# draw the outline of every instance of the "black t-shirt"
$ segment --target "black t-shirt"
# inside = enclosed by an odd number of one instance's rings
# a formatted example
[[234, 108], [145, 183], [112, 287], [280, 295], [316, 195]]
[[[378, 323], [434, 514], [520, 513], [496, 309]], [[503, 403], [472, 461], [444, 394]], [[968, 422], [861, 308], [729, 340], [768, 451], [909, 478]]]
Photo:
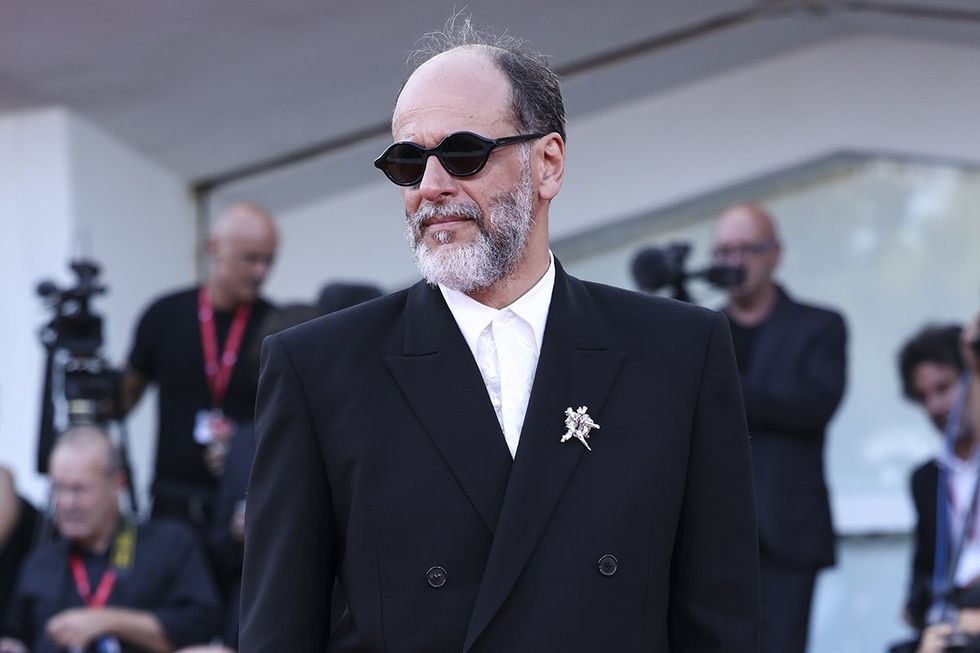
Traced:
[[765, 322], [759, 325], [748, 327], [741, 326], [734, 320], [730, 318], [730, 326], [738, 369], [741, 375], [745, 375], [753, 358], [757, 342], [760, 334], [765, 325]]
[[[205, 372], [198, 312], [199, 287], [163, 297], [154, 302], [141, 317], [137, 329], [134, 345], [129, 357], [129, 365], [159, 386], [158, 433], [154, 487], [156, 492], [163, 483], [172, 491], [213, 490], [217, 483], [204, 463], [204, 447], [195, 441], [193, 434], [197, 412], [211, 408], [212, 403]], [[253, 305], [242, 343], [222, 408], [225, 414], [239, 424], [253, 421], [258, 369], [252, 369], [248, 352], [255, 344], [256, 330], [273, 306], [260, 298]], [[234, 312], [214, 311], [219, 353], [223, 350], [234, 316]]]

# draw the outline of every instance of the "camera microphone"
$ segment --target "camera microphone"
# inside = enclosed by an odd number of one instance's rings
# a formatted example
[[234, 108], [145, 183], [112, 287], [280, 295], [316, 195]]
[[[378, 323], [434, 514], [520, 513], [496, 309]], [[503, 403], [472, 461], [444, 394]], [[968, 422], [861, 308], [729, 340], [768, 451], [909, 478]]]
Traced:
[[631, 268], [634, 280], [640, 289], [651, 293], [666, 287], [672, 287], [676, 298], [687, 300], [688, 296], [685, 286], [686, 281], [693, 278], [702, 278], [713, 286], [724, 289], [738, 285], [744, 281], [746, 270], [742, 265], [717, 264], [698, 270], [687, 270], [685, 264], [691, 249], [691, 244], [677, 241], [662, 248], [651, 247], [640, 250], [634, 257]]
[[740, 284], [745, 280], [746, 270], [744, 266], [734, 265], [716, 264], [705, 270], [703, 276], [710, 284], [720, 288], [727, 288], [736, 286]]

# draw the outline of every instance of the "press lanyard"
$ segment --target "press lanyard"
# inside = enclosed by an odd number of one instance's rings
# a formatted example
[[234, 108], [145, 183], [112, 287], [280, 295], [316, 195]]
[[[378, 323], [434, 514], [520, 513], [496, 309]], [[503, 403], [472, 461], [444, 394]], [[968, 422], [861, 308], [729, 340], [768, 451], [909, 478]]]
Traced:
[[105, 606], [112, 591], [116, 578], [115, 569], [109, 568], [103, 574], [93, 595], [88, 575], [80, 555], [72, 553], [70, 557], [70, 567], [78, 593], [87, 607], [94, 608], [100, 608]]
[[219, 363], [214, 313], [209, 293], [206, 286], [202, 286], [199, 293], [199, 308], [198, 312], [205, 366], [205, 372], [212, 400], [212, 407], [218, 410], [222, 407], [242, 342], [251, 310], [251, 304], [243, 304], [237, 309]]

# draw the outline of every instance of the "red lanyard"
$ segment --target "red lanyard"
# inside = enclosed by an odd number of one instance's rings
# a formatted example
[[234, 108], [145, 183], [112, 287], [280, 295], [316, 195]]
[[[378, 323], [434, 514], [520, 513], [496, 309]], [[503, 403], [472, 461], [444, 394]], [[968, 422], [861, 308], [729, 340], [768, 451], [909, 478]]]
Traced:
[[243, 304], [237, 309], [219, 362], [214, 313], [206, 286], [202, 286], [199, 295], [199, 318], [206, 376], [212, 399], [212, 407], [218, 409], [222, 407], [243, 338], [251, 310], [251, 304]]
[[80, 556], [74, 553], [70, 557], [70, 565], [76, 588], [85, 605], [91, 608], [100, 608], [105, 606], [113, 588], [116, 579], [115, 570], [110, 568], [103, 573], [94, 595], [92, 594], [88, 574]]

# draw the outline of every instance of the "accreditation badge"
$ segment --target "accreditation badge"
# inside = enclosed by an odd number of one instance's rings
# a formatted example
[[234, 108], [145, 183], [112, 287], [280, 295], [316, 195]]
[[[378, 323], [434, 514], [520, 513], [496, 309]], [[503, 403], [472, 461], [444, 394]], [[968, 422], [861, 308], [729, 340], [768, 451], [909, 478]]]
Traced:
[[196, 442], [202, 445], [209, 445], [214, 438], [214, 431], [212, 425], [212, 410], [199, 410], [196, 415], [193, 435]]

